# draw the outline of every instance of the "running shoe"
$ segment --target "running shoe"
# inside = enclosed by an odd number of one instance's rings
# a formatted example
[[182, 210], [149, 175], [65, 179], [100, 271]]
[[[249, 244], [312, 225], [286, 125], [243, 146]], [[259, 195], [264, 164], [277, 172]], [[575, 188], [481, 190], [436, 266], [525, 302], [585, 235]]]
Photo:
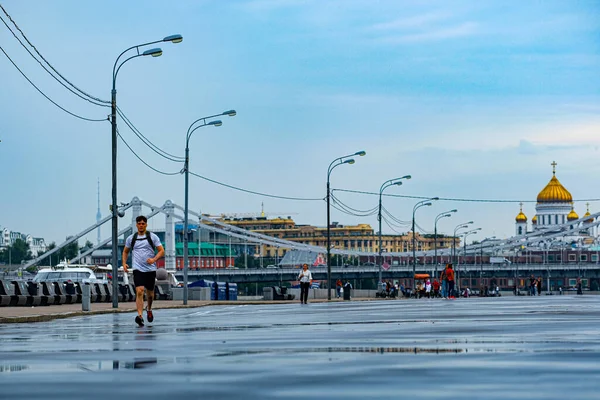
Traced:
[[147, 310], [147, 318], [148, 322], [153, 322], [153, 314], [152, 310]]
[[141, 327], [145, 326], [144, 325], [144, 321], [142, 317], [138, 315], [137, 317], [136, 315], [135, 322]]

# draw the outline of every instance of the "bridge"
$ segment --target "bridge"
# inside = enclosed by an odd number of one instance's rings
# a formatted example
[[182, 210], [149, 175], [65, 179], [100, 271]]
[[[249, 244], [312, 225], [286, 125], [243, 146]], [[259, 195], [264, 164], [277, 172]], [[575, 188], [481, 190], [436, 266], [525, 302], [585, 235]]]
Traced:
[[[516, 273], [522, 278], [526, 278], [531, 274], [547, 277], [548, 271], [554, 277], [583, 275], [588, 278], [600, 278], [600, 264], [593, 263], [567, 264], [519, 264], [503, 265], [487, 264], [479, 265], [467, 264], [454, 266], [459, 277], [498, 277], [514, 277]], [[241, 283], [295, 281], [300, 270], [289, 268], [280, 268], [278, 269], [212, 269], [192, 270], [188, 271], [188, 278], [190, 282], [196, 281], [201, 279], [220, 282]], [[332, 267], [332, 280], [347, 280], [378, 279], [379, 271], [378, 266], [355, 266], [353, 267]], [[405, 278], [413, 278], [412, 265], [404, 265], [402, 266], [393, 266], [389, 269], [382, 272], [383, 280]], [[310, 269], [315, 281], [327, 281], [327, 269], [322, 266]], [[433, 274], [435, 269], [433, 265], [417, 265], [416, 273], [426, 273]], [[183, 271], [177, 271], [176, 276], [179, 280], [183, 280]], [[438, 275], [443, 266], [438, 266], [437, 271]]]

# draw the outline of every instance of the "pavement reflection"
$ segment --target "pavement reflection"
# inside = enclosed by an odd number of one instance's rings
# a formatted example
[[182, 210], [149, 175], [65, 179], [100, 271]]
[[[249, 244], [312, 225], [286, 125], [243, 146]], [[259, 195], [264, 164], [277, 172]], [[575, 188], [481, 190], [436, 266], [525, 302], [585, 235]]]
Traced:
[[422, 398], [534, 398], [561, 399], [570, 398], [597, 399], [597, 379], [600, 375], [600, 296], [568, 297], [547, 297], [535, 298], [505, 298], [456, 300], [384, 301], [311, 304], [307, 308], [294, 304], [232, 305], [189, 309], [156, 310], [154, 323], [140, 328], [133, 323], [134, 314], [89, 315], [32, 324], [0, 324], [0, 397], [9, 399], [122, 398], [128, 397], [161, 398], [173, 396], [180, 398], [258, 399], [283, 398], [363, 398], [408, 396]]

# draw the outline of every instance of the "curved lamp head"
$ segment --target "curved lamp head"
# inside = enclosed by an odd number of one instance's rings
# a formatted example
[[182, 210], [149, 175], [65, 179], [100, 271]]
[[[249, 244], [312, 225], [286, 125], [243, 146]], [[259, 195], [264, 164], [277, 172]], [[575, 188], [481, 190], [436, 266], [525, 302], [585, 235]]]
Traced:
[[439, 197], [435, 197], [433, 198], [429, 199], [435, 201], [439, 200]]
[[353, 159], [348, 159], [342, 162], [345, 164], [354, 164], [355, 162], [355, 160]]
[[424, 203], [423, 206], [430, 206], [433, 204], [430, 202], [426, 203]]
[[466, 223], [464, 224], [466, 225], [475, 223], [474, 222], [474, 221], [470, 221]]
[[222, 125], [222, 121], [220, 120], [214, 120], [216, 121], [212, 121], [207, 124], [208, 125], [212, 125], [216, 127], [218, 127]]
[[399, 180], [395, 182], [392, 182], [392, 185], [396, 185], [398, 186], [402, 185], [402, 182]]
[[158, 48], [155, 48], [144, 51], [142, 54], [143, 56], [147, 56], [149, 55], [153, 57], [157, 57], [162, 55], [162, 49]]
[[442, 215], [442, 219], [444, 217], [451, 217], [451, 214], [446, 214]]
[[237, 115], [235, 114], [237, 114], [235, 110], [229, 110], [224, 112], [223, 111], [222, 115], [226, 115], [232, 117]]
[[182, 35], [178, 34], [174, 34], [166, 37], [163, 40], [163, 42], [167, 42], [178, 43], [182, 42], [183, 38]]
[[364, 151], [359, 151], [357, 152], [353, 155], [361, 156], [365, 156], [366, 154], [366, 152]]
[[457, 211], [457, 209], [452, 209], [454, 210], [450, 210], [449, 213], [456, 213]]
[[400, 178], [398, 179], [411, 179], [411, 175], [406, 175]]

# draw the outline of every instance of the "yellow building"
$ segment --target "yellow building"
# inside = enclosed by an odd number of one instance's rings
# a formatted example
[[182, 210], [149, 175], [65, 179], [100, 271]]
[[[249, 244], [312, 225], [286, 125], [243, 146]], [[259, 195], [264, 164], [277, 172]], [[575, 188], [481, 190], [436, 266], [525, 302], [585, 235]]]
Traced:
[[[307, 245], [320, 246], [326, 248], [327, 244], [327, 228], [308, 225], [297, 225], [291, 217], [269, 219], [264, 216], [252, 218], [220, 218], [221, 222], [273, 237]], [[378, 253], [379, 249], [379, 239], [378, 235], [369, 224], [343, 225], [333, 222], [330, 229], [331, 248]], [[407, 252], [412, 251], [412, 232], [400, 235], [382, 235], [382, 245], [383, 253], [396, 252]], [[268, 245], [256, 245], [256, 254], [260, 254], [265, 257], [282, 257], [288, 249], [278, 248]], [[416, 233], [416, 251], [434, 249], [434, 235], [423, 235]], [[438, 249], [450, 248], [452, 244], [452, 238], [438, 234], [437, 243]]]

